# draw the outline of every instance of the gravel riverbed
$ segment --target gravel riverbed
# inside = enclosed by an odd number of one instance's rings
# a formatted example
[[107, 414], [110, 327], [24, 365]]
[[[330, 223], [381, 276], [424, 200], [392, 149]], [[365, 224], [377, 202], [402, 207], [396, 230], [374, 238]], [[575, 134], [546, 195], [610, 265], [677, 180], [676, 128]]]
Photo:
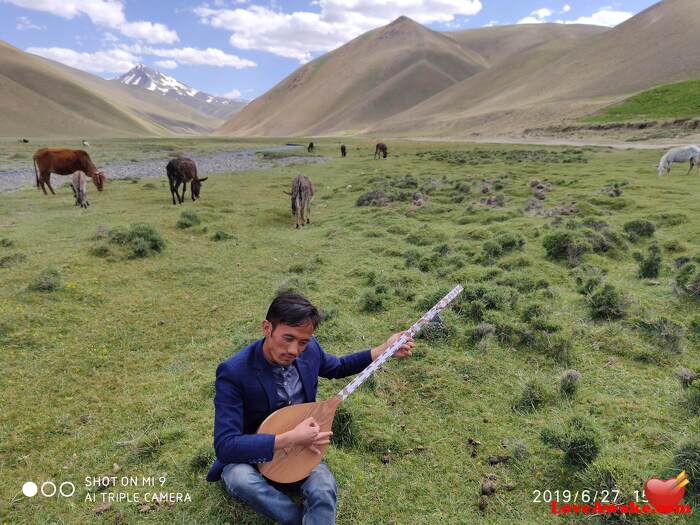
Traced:
[[[297, 156], [293, 154], [287, 157], [283, 156], [270, 160], [263, 159], [256, 155], [257, 152], [281, 152], [286, 151], [295, 152], [299, 146], [284, 146], [274, 148], [248, 149], [202, 156], [189, 156], [197, 165], [199, 177], [203, 177], [211, 174], [255, 170], [266, 170], [280, 165], [289, 166], [322, 162], [329, 159], [325, 157]], [[104, 170], [109, 179], [166, 177], [165, 169], [168, 159], [161, 158], [138, 161], [126, 161], [114, 162], [99, 167]], [[0, 172], [0, 191], [10, 191], [29, 186], [35, 186], [36, 182], [34, 170], [30, 160], [27, 169], [5, 172]], [[70, 180], [70, 178], [53, 174], [52, 179], [52, 186], [57, 187]]]

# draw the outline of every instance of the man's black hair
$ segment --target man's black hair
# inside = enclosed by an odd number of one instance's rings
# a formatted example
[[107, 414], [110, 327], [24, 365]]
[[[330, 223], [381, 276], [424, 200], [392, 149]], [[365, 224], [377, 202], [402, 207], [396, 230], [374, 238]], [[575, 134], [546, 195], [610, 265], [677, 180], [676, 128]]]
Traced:
[[272, 325], [273, 331], [279, 323], [291, 326], [301, 326], [311, 321], [315, 329], [321, 321], [322, 317], [316, 307], [300, 294], [289, 292], [285, 292], [276, 296], [270, 305], [267, 313], [266, 318]]

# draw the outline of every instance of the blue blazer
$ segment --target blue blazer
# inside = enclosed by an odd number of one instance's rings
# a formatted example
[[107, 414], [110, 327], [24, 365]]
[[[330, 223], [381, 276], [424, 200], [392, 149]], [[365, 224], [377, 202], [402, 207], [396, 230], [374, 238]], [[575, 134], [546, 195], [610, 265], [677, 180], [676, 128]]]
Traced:
[[[275, 435], [271, 434], [256, 434], [258, 427], [267, 416], [276, 410], [279, 404], [272, 368], [263, 355], [263, 338], [246, 347], [219, 365], [216, 372], [215, 395], [214, 447], [217, 458], [209, 470], [207, 481], [218, 481], [225, 465], [231, 463], [248, 463], [253, 464], [267, 462], [273, 459]], [[339, 358], [323, 351], [314, 336], [304, 351], [293, 361], [298, 370], [306, 402], [315, 402], [319, 376], [332, 379], [344, 377], [358, 373], [371, 363], [371, 348]]]

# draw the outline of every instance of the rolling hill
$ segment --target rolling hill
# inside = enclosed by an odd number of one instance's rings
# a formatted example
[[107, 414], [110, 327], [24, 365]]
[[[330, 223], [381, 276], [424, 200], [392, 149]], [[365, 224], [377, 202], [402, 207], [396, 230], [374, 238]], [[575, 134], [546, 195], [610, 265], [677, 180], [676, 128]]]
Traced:
[[429, 30], [406, 17], [401, 17], [390, 24], [367, 33], [331, 52], [303, 66], [265, 94], [254, 101], [228, 121], [218, 132], [228, 134], [261, 135], [312, 134], [362, 129], [378, 121], [412, 107], [434, 94], [486, 68], [488, 63], [481, 55], [465, 48], [443, 34]]
[[0, 40], [0, 136], [25, 136], [110, 137], [156, 135], [169, 135], [175, 133], [208, 133], [222, 124], [222, 119], [207, 115], [173, 100], [149, 92], [137, 93], [128, 86], [116, 82], [112, 82], [41, 57], [24, 52]]
[[700, 26], [700, 2], [693, 0], [663, 0], [612, 29], [581, 25], [543, 24], [491, 27], [447, 33], [435, 33], [404, 17], [361, 36], [338, 49], [307, 64], [229, 120], [218, 132], [241, 135], [325, 135], [355, 133], [388, 136], [419, 136], [516, 135], [529, 128], [579, 119], [646, 89], [666, 83], [700, 77], [700, 55], [696, 54], [700, 36], [693, 28]]

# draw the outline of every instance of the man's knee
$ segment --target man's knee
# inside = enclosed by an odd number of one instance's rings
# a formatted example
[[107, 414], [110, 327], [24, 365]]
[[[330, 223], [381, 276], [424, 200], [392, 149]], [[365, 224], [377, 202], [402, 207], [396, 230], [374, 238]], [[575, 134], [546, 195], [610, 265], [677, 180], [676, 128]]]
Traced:
[[307, 497], [315, 498], [315, 497], [331, 499], [335, 502], [337, 491], [336, 481], [333, 474], [325, 463], [322, 463], [312, 471], [309, 477], [308, 482], [304, 484]]
[[260, 481], [260, 475], [253, 465], [241, 463], [242, 464], [227, 464], [224, 468], [221, 476], [228, 492], [233, 495], [240, 496], [250, 492], [252, 486]]

